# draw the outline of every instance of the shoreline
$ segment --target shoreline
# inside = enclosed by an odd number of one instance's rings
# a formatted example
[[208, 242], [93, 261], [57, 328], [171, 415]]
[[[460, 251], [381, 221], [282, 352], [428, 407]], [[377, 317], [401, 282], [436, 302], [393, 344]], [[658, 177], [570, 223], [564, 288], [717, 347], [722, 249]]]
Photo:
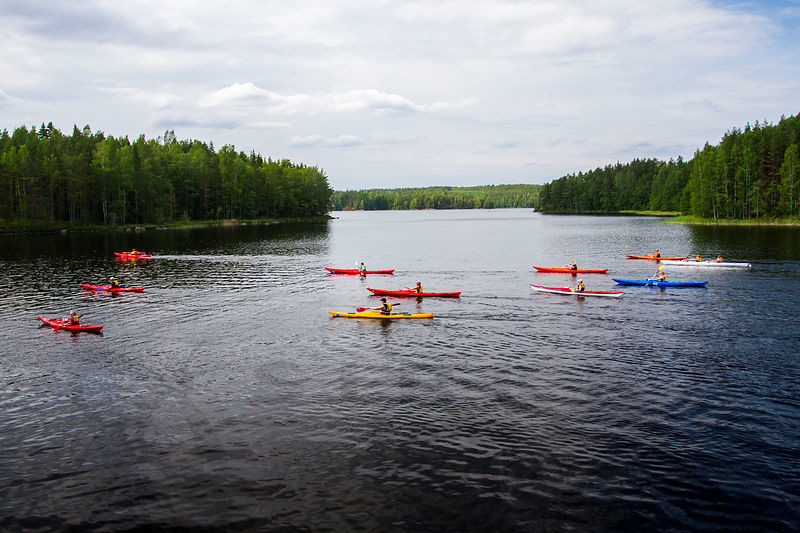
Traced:
[[235, 219], [173, 222], [158, 224], [135, 224], [113, 225], [80, 224], [22, 225], [16, 229], [13, 225], [0, 225], [0, 235], [45, 234], [61, 233], [63, 234], [83, 232], [114, 232], [118, 231], [131, 232], [154, 230], [189, 229], [216, 226], [231, 227], [249, 225], [266, 225], [290, 223], [310, 223], [327, 221], [333, 219], [330, 214], [310, 217], [299, 217], [252, 219], [239, 220]]
[[696, 217], [688, 215], [684, 215], [671, 218], [664, 221], [665, 223], [691, 225], [718, 226], [768, 226], [773, 227], [777, 226], [786, 227], [796, 227], [800, 226], [800, 219], [783, 218], [773, 219], [709, 219]]

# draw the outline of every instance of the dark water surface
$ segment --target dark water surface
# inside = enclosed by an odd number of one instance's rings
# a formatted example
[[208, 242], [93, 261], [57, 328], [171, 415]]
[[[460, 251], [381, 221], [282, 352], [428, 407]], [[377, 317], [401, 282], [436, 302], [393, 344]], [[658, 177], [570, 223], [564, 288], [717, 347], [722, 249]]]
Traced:
[[[339, 213], [328, 224], [0, 237], [0, 497], [0, 531], [56, 530], [107, 531], [131, 529], [454, 531], [672, 530], [795, 531], [800, 527], [800, 330], [800, 230], [783, 228], [689, 228], [645, 218], [543, 216], [524, 210]], [[534, 273], [531, 265], [559, 266], [574, 258], [586, 268], [610, 268], [610, 275], [583, 275], [588, 289], [616, 289], [610, 277], [646, 278], [656, 269], [652, 262], [625, 260], [625, 252], [647, 253], [657, 248], [666, 254], [698, 254], [754, 263], [752, 271], [667, 269], [670, 279], [709, 280], [707, 289], [625, 288], [622, 299], [583, 299], [530, 292], [528, 284], [573, 285], [571, 276]], [[419, 280], [430, 291], [464, 291], [460, 300], [402, 300], [397, 310], [434, 312], [433, 321], [377, 322], [330, 318], [326, 310], [348, 311], [377, 301], [365, 288], [401, 288]], [[102, 336], [41, 329], [34, 315], [63, 316], [74, 307], [88, 323], [105, 324]], [[141, 294], [110, 295], [81, 292], [79, 282], [102, 283], [111, 274], [147, 289]], [[395, 276], [330, 276], [322, 266], [353, 267], [362, 260], [371, 268], [396, 268]], [[160, 257], [145, 263], [115, 263], [112, 252], [132, 247], [154, 252]]]

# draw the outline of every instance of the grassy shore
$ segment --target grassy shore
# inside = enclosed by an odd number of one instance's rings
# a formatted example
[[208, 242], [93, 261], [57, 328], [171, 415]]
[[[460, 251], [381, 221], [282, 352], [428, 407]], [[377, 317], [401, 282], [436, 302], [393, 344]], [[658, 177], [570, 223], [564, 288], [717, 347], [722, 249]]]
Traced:
[[158, 224], [93, 225], [61, 223], [10, 223], [0, 222], [0, 234], [45, 233], [68, 232], [113, 231], [136, 231], [160, 229], [180, 229], [216, 226], [261, 225], [289, 223], [322, 222], [331, 219], [329, 215], [302, 218], [298, 217], [238, 220], [234, 219], [224, 220], [190, 221], [176, 221]]
[[715, 225], [738, 226], [800, 226], [800, 219], [787, 217], [783, 218], [734, 219], [716, 219], [704, 218], [688, 215], [674, 217], [664, 221], [668, 223], [699, 225]]

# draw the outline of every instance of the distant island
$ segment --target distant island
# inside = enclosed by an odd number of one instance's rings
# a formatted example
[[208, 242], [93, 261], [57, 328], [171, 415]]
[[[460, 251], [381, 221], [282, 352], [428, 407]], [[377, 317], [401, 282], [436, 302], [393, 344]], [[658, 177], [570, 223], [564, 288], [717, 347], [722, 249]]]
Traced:
[[460, 187], [441, 186], [416, 188], [351, 190], [334, 192], [332, 198], [333, 209], [337, 211], [348, 210], [388, 210], [449, 209], [532, 208], [536, 205], [542, 185], [524, 184], [514, 185], [495, 185]]
[[274, 161], [254, 153], [246, 154], [227, 144], [219, 150], [198, 140], [178, 140], [172, 130], [157, 139], [147, 139], [142, 135], [133, 141], [93, 132], [88, 125], [81, 129], [74, 125], [72, 135], [64, 135], [50, 123], [39, 128], [18, 127], [11, 134], [5, 129], [0, 135], [0, 231], [18, 231], [51, 229], [187, 223], [194, 221], [305, 218], [324, 216], [329, 210], [332, 191], [323, 170], [284, 160]]

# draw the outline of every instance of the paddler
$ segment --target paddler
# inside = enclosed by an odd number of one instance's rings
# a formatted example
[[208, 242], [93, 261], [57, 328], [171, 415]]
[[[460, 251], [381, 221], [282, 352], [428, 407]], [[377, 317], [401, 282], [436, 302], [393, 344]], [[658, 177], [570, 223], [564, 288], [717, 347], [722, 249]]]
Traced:
[[657, 249], [654, 254], [653, 253], [654, 258], [659, 259], [661, 258], [661, 254], [659, 249]]
[[413, 289], [417, 294], [421, 294], [423, 292], [423, 288], [420, 281], [417, 281], [415, 286]]
[[139, 252], [134, 248], [133, 248], [129, 255], [134, 256], [138, 255], [141, 252]]
[[112, 276], [109, 278], [110, 288], [115, 289], [120, 288], [120, 282], [114, 277]]
[[582, 279], [578, 279], [577, 281], [577, 285], [575, 291], [576, 292], [584, 292], [586, 288], [584, 283], [583, 283]]
[[570, 264], [567, 265], [567, 267], [574, 271], [575, 271], [578, 269], [577, 264], [575, 260], [572, 260]]
[[380, 311], [383, 314], [387, 314], [385, 315], [391, 314], [392, 304], [388, 302], [386, 298], [384, 297], [380, 299], [382, 303], [380, 307], [374, 307], [369, 309]]
[[358, 268], [359, 271], [362, 275], [366, 273], [366, 269], [367, 270], [364, 262], [361, 262]]
[[698, 253], [694, 259], [694, 261], [699, 262], [703, 261], [702, 260], [700, 255]]
[[80, 323], [80, 316], [82, 316], [83, 315], [79, 315], [73, 310], [71, 310], [67, 322], [68, 325], [79, 325]]
[[654, 276], [649, 279], [653, 281], [658, 281], [665, 282], [666, 278], [665, 274], [663, 270], [663, 265], [659, 267], [659, 268], [654, 275]]
[[716, 262], [723, 262], [723, 258], [720, 256], [719, 256], [713, 261]]

